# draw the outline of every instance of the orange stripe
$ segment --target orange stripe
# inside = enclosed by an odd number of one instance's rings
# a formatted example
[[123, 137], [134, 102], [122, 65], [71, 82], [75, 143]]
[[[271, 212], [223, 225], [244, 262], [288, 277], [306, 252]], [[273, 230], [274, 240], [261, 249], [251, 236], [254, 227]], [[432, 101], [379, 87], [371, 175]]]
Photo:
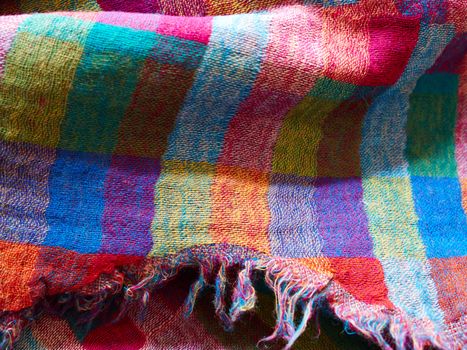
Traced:
[[[17, 311], [27, 307], [31, 307], [32, 299], [30, 283], [35, 269], [36, 261], [39, 255], [40, 247], [31, 245], [0, 241], [0, 310]], [[37, 289], [36, 285], [33, 289]]]
[[209, 232], [215, 243], [228, 243], [251, 247], [265, 253], [270, 252], [267, 230], [270, 218], [267, 200], [268, 182], [269, 184], [268, 175], [259, 171], [242, 169], [237, 167], [223, 166], [218, 166], [216, 176], [211, 189], [212, 206], [211, 221]]

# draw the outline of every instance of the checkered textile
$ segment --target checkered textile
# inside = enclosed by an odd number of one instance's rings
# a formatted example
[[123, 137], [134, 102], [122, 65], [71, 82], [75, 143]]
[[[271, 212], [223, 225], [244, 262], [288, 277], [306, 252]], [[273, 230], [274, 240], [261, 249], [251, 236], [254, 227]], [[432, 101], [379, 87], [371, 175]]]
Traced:
[[[151, 305], [151, 294], [188, 267], [197, 271], [197, 278], [186, 289], [187, 297], [180, 313], [191, 314], [200, 293], [211, 289], [217, 322], [230, 332], [246, 312], [255, 312], [261, 282], [274, 293], [276, 319], [270, 333], [256, 339], [262, 345], [281, 343], [290, 349], [321, 308], [326, 308], [350, 330], [364, 336], [383, 349], [421, 349], [429, 345], [443, 349], [467, 349], [467, 119], [466, 92], [467, 6], [463, 0], [241, 0], [121, 1], [99, 0], [57, 1], [7, 1], [1, 5], [0, 28], [0, 348], [23, 347], [42, 349], [31, 332], [46, 321], [62, 330], [66, 350], [86, 348], [84, 340], [63, 325], [72, 312], [82, 325], [106, 318], [115, 332], [129, 332], [122, 320], [131, 317], [133, 303]], [[154, 343], [141, 341], [136, 350]], [[197, 323], [193, 317], [182, 324]]]

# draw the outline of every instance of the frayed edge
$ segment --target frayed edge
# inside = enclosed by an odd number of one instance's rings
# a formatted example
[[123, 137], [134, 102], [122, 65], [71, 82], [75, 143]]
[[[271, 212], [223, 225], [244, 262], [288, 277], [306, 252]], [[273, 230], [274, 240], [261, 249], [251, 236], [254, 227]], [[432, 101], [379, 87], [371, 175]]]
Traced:
[[24, 323], [21, 317], [14, 315], [4, 315], [0, 320], [0, 333], [1, 337], [0, 342], [0, 349], [8, 349], [12, 348], [14, 341], [18, 338], [21, 331], [24, 326], [22, 323]]
[[[332, 310], [337, 317], [345, 322], [344, 328], [348, 332], [357, 332], [374, 343], [379, 345], [383, 350], [391, 350], [395, 349], [399, 350], [410, 349], [416, 350], [433, 349], [463, 349], [463, 345], [453, 343], [440, 334], [429, 322], [422, 323], [412, 321], [400, 311], [396, 310], [390, 310], [373, 306], [369, 307], [365, 304], [358, 302], [359, 307], [350, 307], [348, 303], [344, 302], [335, 302], [331, 301], [330, 304]], [[344, 299], [349, 299], [348, 294]]]
[[[119, 312], [114, 317], [114, 321], [121, 319], [127, 312], [129, 306], [136, 302], [146, 305], [150, 296], [150, 291], [163, 285], [178, 274], [181, 269], [190, 267], [199, 269], [199, 277], [190, 287], [184, 306], [184, 313], [187, 318], [192, 312], [199, 294], [206, 288], [213, 287], [215, 291], [213, 302], [216, 314], [227, 331], [231, 331], [235, 322], [244, 314], [253, 310], [257, 301], [256, 291], [253, 284], [253, 274], [259, 271], [263, 273], [266, 285], [275, 293], [275, 304], [276, 324], [271, 335], [262, 339], [257, 343], [257, 347], [283, 339], [286, 343], [284, 349], [290, 349], [306, 328], [309, 320], [314, 317], [321, 304], [320, 300], [326, 300], [331, 310], [344, 324], [348, 333], [356, 331], [385, 350], [401, 350], [409, 348], [416, 350], [424, 350], [428, 345], [440, 349], [463, 349], [463, 344], [456, 344], [440, 335], [428, 325], [412, 321], [399, 310], [390, 310], [382, 306], [371, 305], [358, 301], [327, 275], [317, 273], [291, 259], [273, 258], [253, 252], [243, 248], [224, 245], [211, 245], [188, 249], [170, 257], [149, 259], [141, 266], [129, 266], [117, 270], [111, 275], [103, 274], [93, 283], [77, 292], [65, 293], [51, 300], [44, 300], [33, 308], [14, 313], [0, 313], [0, 350], [11, 350], [22, 329], [46, 312], [62, 315], [70, 309], [80, 312], [80, 323], [89, 323], [108, 309], [113, 298], [119, 296], [122, 300]], [[227, 289], [229, 284], [227, 273], [231, 268], [237, 270], [236, 279], [232, 291], [228, 294]], [[226, 300], [230, 293], [230, 308]]]

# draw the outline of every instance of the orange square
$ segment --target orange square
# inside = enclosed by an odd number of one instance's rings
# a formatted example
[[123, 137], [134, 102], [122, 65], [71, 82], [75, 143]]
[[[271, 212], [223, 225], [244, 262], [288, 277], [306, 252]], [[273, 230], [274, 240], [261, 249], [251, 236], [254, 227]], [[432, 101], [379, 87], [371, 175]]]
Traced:
[[227, 243], [250, 247], [265, 253], [269, 253], [268, 227], [270, 219], [267, 196], [269, 183], [268, 174], [255, 170], [250, 170], [227, 166], [218, 166], [214, 180], [211, 188], [212, 208], [209, 231], [210, 235], [216, 243]]
[[10, 242], [0, 241], [0, 310], [17, 311], [30, 306], [33, 304], [32, 296], [34, 287], [30, 284], [35, 270], [36, 262], [41, 247], [30, 245]]
[[306, 266], [315, 272], [321, 274], [331, 277], [333, 276], [335, 271], [334, 271], [328, 258], [323, 256], [322, 257], [318, 257], [298, 258], [295, 260], [299, 261], [302, 265]]

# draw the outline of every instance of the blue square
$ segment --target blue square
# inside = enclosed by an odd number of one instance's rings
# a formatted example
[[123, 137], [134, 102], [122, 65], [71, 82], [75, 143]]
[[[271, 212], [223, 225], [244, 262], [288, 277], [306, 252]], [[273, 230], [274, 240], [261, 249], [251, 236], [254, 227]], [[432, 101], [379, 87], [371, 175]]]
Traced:
[[418, 226], [424, 243], [426, 247], [426, 251], [428, 258], [443, 258], [467, 255], [467, 223], [466, 216], [462, 207], [462, 198], [460, 185], [457, 178], [441, 178], [423, 177], [413, 176], [411, 180], [413, 191], [413, 195], [416, 212], [419, 218]]

